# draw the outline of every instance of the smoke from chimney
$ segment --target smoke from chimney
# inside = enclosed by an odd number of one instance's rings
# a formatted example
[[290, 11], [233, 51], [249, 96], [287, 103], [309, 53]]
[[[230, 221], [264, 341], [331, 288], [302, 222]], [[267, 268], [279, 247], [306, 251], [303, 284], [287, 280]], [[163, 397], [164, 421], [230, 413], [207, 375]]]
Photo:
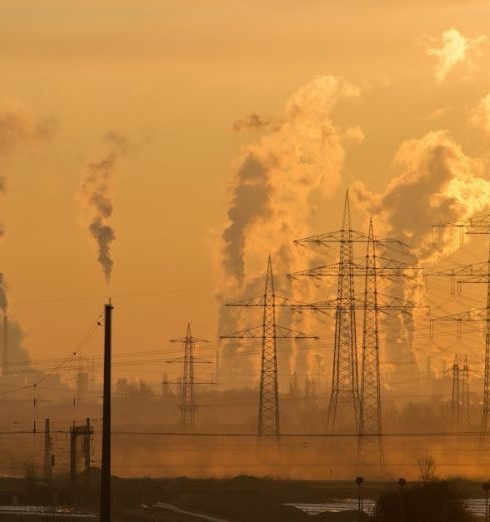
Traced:
[[[284, 275], [307, 262], [304, 258], [296, 260], [297, 253], [292, 245], [292, 241], [309, 233], [310, 221], [316, 210], [313, 198], [326, 199], [333, 197], [340, 182], [346, 144], [362, 140], [363, 134], [359, 127], [342, 129], [332, 119], [331, 112], [339, 102], [357, 97], [361, 94], [358, 87], [336, 76], [321, 76], [303, 86], [289, 98], [281, 112], [269, 122], [262, 136], [242, 150], [238, 159], [228, 188], [229, 196], [228, 218], [222, 233], [223, 248], [222, 259], [224, 278], [220, 299], [223, 303], [262, 293], [266, 258], [270, 252], [274, 263], [278, 292], [288, 292], [284, 287]], [[239, 329], [240, 318], [235, 309], [231, 311], [221, 306], [219, 334]], [[253, 121], [264, 121], [257, 115]], [[229, 362], [232, 358], [228, 357], [223, 360]]]
[[107, 222], [113, 212], [113, 205], [111, 197], [111, 192], [116, 162], [128, 151], [128, 141], [126, 137], [114, 131], [109, 131], [104, 136], [104, 141], [109, 145], [109, 151], [98, 161], [89, 164], [81, 184], [81, 190], [82, 198], [89, 210], [89, 219], [88, 230], [96, 242], [98, 251], [98, 260], [102, 267], [105, 279], [109, 284], [114, 262], [111, 255], [111, 244], [116, 238], [114, 230]]

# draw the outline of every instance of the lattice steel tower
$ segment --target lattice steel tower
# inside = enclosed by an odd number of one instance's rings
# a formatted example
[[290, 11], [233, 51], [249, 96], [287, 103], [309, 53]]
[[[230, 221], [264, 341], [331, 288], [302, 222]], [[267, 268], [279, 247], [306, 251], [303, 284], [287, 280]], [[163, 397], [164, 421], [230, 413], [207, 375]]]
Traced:
[[257, 436], [280, 436], [280, 421], [279, 398], [277, 352], [277, 339], [302, 339], [311, 338], [316, 339], [317, 337], [308, 335], [277, 325], [276, 320], [276, 306], [287, 307], [293, 302], [287, 298], [275, 295], [275, 291], [271, 257], [269, 255], [266, 273], [264, 295], [227, 305], [227, 306], [262, 307], [262, 326], [250, 328], [220, 337], [230, 339], [245, 339], [249, 338], [262, 340], [260, 374], [258, 420]]
[[452, 388], [451, 411], [452, 425], [460, 425], [461, 419], [461, 398], [460, 375], [460, 369], [457, 356], [456, 354], [455, 356], [452, 368]]
[[382, 421], [380, 368], [379, 355], [379, 313], [377, 279], [376, 245], [374, 237], [372, 218], [369, 225], [368, 239], [366, 255], [366, 270], [364, 294], [364, 307], [362, 353], [361, 374], [360, 409], [360, 417], [358, 447], [358, 459], [362, 458], [364, 450], [373, 446], [377, 446], [378, 457], [379, 463], [384, 464], [384, 456], [382, 436]]
[[462, 419], [463, 423], [467, 426], [469, 425], [471, 419], [470, 406], [470, 396], [469, 373], [469, 365], [467, 356], [465, 356], [463, 365], [462, 374], [462, 380], [461, 384], [462, 390]]
[[[379, 293], [377, 286], [377, 278], [392, 279], [411, 277], [421, 268], [382, 256], [377, 257], [376, 244], [394, 244], [405, 249], [406, 245], [396, 239], [386, 238], [375, 238], [372, 220], [370, 224], [368, 234], [352, 230], [350, 226], [349, 200], [347, 195], [344, 209], [343, 228], [339, 231], [298, 240], [296, 244], [308, 243], [314, 245], [328, 246], [334, 243], [340, 243], [340, 251], [339, 262], [289, 274], [292, 279], [303, 277], [318, 279], [325, 277], [338, 277], [337, 299], [294, 307], [300, 309], [307, 308], [318, 311], [335, 310], [335, 330], [332, 384], [327, 428], [331, 431], [341, 428], [346, 429], [354, 429], [359, 435], [359, 456], [365, 441], [369, 443], [376, 442], [382, 462], [384, 461], [381, 440], [381, 411], [379, 365], [379, 334], [378, 321], [379, 311], [403, 313], [419, 306], [399, 298]], [[355, 319], [356, 309], [364, 313], [361, 385], [359, 390], [357, 359]], [[366, 253], [362, 263], [353, 259], [353, 243], [366, 244]], [[364, 292], [362, 297], [354, 298], [354, 277], [364, 278]]]
[[351, 225], [349, 196], [347, 191], [345, 199], [343, 218], [340, 239], [339, 268], [337, 296], [337, 306], [335, 316], [335, 334], [331, 395], [327, 422], [330, 429], [334, 428], [338, 418], [345, 420], [353, 415], [355, 426], [358, 426], [360, 405], [357, 358], [356, 322], [354, 288], [353, 267], [353, 246], [351, 234]]
[[473, 309], [462, 313], [436, 318], [435, 321], [444, 320], [450, 320], [457, 321], [459, 337], [461, 333], [461, 323], [465, 321], [483, 321], [485, 328], [484, 367], [483, 403], [480, 436], [480, 448], [488, 451], [490, 447], [490, 358], [490, 214], [470, 218], [462, 222], [451, 222], [435, 225], [435, 227], [460, 229], [460, 242], [463, 243], [464, 234], [475, 235], [487, 235], [488, 239], [488, 251], [486, 261], [469, 265], [448, 271], [434, 272], [426, 277], [450, 277], [454, 287], [460, 291], [462, 284], [481, 283], [486, 285], [486, 306], [480, 310]]
[[191, 432], [194, 428], [196, 419], [196, 412], [197, 406], [195, 398], [195, 384], [208, 384], [201, 382], [195, 382], [195, 376], [194, 367], [196, 363], [210, 363], [206, 361], [197, 360], [194, 353], [196, 343], [208, 342], [206, 340], [197, 338], [192, 336], [190, 324], [188, 323], [185, 337], [177, 339], [172, 339], [171, 342], [175, 342], [182, 343], [184, 351], [184, 356], [167, 362], [171, 363], [182, 362], [182, 375], [181, 379], [178, 383], [180, 386], [180, 402], [179, 406], [181, 413], [180, 428], [183, 433]]

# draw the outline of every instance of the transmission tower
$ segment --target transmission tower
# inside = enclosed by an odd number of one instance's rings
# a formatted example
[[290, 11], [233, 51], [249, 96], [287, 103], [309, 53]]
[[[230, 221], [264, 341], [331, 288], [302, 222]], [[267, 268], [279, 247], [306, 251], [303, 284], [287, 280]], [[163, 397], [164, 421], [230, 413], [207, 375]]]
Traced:
[[[485, 327], [484, 362], [484, 376], [482, 417], [480, 433], [480, 448], [487, 450], [490, 442], [490, 428], [489, 424], [490, 408], [490, 214], [470, 218], [462, 222], [450, 222], [436, 225], [433, 227], [458, 229], [460, 233], [460, 243], [463, 243], [464, 235], [485, 235], [489, 237], [487, 259], [483, 262], [473, 264], [448, 271], [429, 274], [426, 277], [450, 277], [454, 285], [460, 291], [463, 284], [479, 283], [486, 285], [486, 305], [483, 311], [482, 317]], [[461, 321], [475, 320], [470, 310], [469, 317], [465, 319], [465, 313], [442, 317], [435, 320], [446, 320], [458, 316], [458, 335], [461, 336]]]
[[461, 421], [461, 397], [460, 376], [461, 371], [458, 362], [457, 356], [456, 354], [452, 368], [452, 389], [451, 412], [452, 424], [458, 426], [460, 425]]
[[470, 395], [469, 374], [470, 370], [467, 356], [465, 356], [463, 365], [462, 374], [461, 384], [462, 392], [462, 420], [467, 427], [470, 423], [471, 418], [470, 415]]
[[188, 324], [185, 337], [177, 339], [172, 339], [171, 342], [175, 342], [182, 343], [184, 351], [184, 356], [167, 362], [170, 363], [182, 363], [182, 374], [181, 381], [177, 381], [180, 387], [180, 402], [179, 407], [181, 411], [180, 427], [182, 433], [189, 433], [194, 429], [196, 420], [196, 412], [197, 406], [195, 398], [195, 384], [212, 384], [214, 383], [195, 382], [194, 364], [199, 363], [210, 364], [210, 362], [197, 359], [194, 354], [195, 347], [197, 343], [205, 343], [209, 341], [192, 336], [190, 324]]
[[363, 338], [362, 348], [360, 422], [358, 444], [358, 462], [362, 461], [366, 449], [373, 445], [377, 446], [377, 450], [380, 464], [384, 464], [384, 456], [382, 434], [381, 388], [379, 354], [379, 307], [378, 303], [376, 247], [372, 219], [370, 219], [366, 257], [366, 268], [364, 298]]
[[[398, 298], [386, 296], [386, 304], [373, 306], [379, 295], [376, 288], [376, 279], [381, 277], [390, 279], [400, 277], [412, 276], [419, 267], [412, 267], [402, 262], [383, 257], [376, 258], [375, 246], [380, 243], [392, 243], [405, 248], [400, 241], [388, 238], [375, 238], [371, 225], [369, 234], [356, 231], [351, 228], [349, 197], [347, 192], [345, 200], [342, 228], [338, 231], [295, 241], [297, 245], [305, 244], [329, 246], [337, 242], [340, 246], [338, 263], [320, 266], [288, 275], [293, 279], [304, 277], [319, 279], [325, 277], [338, 277], [337, 299], [313, 304], [308, 306], [316, 310], [335, 309], [335, 325], [334, 352], [332, 374], [332, 384], [327, 421], [327, 430], [336, 431], [338, 427], [345, 429], [353, 429], [360, 434], [361, 427], [361, 401], [358, 377], [356, 330], [356, 310], [360, 309], [369, 313], [366, 324], [368, 328], [365, 333], [369, 338], [368, 344], [377, 336], [377, 312], [382, 306], [384, 310], [405, 310], [408, 305]], [[361, 299], [356, 299], [354, 293], [354, 278], [359, 276], [366, 280], [368, 287], [368, 303], [364, 303]], [[353, 258], [353, 247], [355, 243], [367, 244], [368, 252], [365, 262], [359, 262]]]
[[262, 325], [257, 327], [249, 328], [220, 337], [228, 339], [262, 339], [258, 420], [258, 437], [271, 436], [280, 437], [280, 422], [277, 353], [277, 339], [317, 339], [317, 337], [276, 325], [276, 306], [289, 307], [294, 303], [291, 299], [275, 295], [274, 280], [271, 258], [269, 254], [266, 274], [264, 294], [247, 300], [229, 304], [226, 306], [245, 307], [262, 307]]

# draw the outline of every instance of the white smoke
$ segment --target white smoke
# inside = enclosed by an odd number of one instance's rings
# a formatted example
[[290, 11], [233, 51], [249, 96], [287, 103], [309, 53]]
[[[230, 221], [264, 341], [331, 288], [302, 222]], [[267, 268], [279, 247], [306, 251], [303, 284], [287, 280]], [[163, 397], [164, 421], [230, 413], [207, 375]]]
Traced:
[[452, 254], [459, 246], [456, 236], [452, 230], [442, 231], [438, 243], [433, 242], [432, 225], [449, 221], [463, 220], [484, 210], [490, 204], [490, 182], [482, 176], [482, 166], [480, 162], [466, 155], [458, 144], [457, 145], [446, 130], [431, 131], [421, 138], [407, 141], [400, 146], [395, 158], [396, 163], [403, 171], [391, 181], [383, 194], [375, 194], [369, 191], [363, 183], [357, 182], [353, 188], [353, 193], [360, 205], [370, 214], [376, 217], [377, 223], [383, 227], [383, 232], [393, 236], [409, 244], [413, 252], [422, 264], [433, 264], [443, 256]]
[[490, 135], [490, 93], [481, 99], [471, 113], [470, 118], [470, 122], [476, 127], [485, 133]]
[[[306, 261], [293, 262], [295, 254], [292, 244], [293, 240], [306, 234], [309, 230], [309, 222], [315, 212], [312, 196], [332, 197], [338, 187], [345, 156], [345, 144], [363, 140], [362, 131], [358, 128], [341, 129], [331, 118], [332, 109], [341, 101], [357, 97], [361, 94], [358, 87], [340, 78], [333, 76], [322, 76], [303, 86], [287, 102], [284, 108], [268, 126], [269, 131], [255, 143], [245, 147], [236, 163], [234, 174], [229, 187], [228, 219], [223, 232], [223, 253], [222, 262], [225, 278], [220, 299], [224, 302], [261, 293], [266, 266], [267, 254], [271, 254], [277, 284], [280, 292], [284, 275]], [[222, 335], [237, 326], [235, 310], [221, 309], [219, 331]]]
[[[453, 254], [459, 247], [459, 235], [452, 228], [442, 228], [434, 241], [432, 225], [440, 223], [466, 219], [485, 210], [490, 203], [490, 182], [481, 175], [482, 167], [479, 161], [468, 157], [445, 130], [426, 133], [421, 139], [409, 140], [401, 145], [394, 159], [402, 172], [392, 180], [382, 194], [373, 194], [361, 183], [355, 184], [353, 192], [360, 206], [376, 218], [378, 232], [401, 240], [410, 245], [412, 254], [403, 260], [427, 268], [446, 256]], [[396, 332], [402, 332], [397, 345], [389, 342], [388, 351], [390, 359], [415, 362], [415, 353], [413, 349], [413, 330], [416, 322], [424, 320], [421, 311], [385, 320], [385, 327]], [[421, 302], [421, 279], [409, 280], [390, 285], [388, 292], [409, 301]]]
[[100, 161], [89, 164], [81, 184], [81, 192], [83, 201], [89, 209], [89, 231], [96, 241], [98, 250], [98, 260], [102, 267], [106, 282], [109, 283], [113, 266], [113, 260], [111, 254], [111, 244], [116, 238], [114, 230], [107, 222], [113, 211], [113, 205], [111, 195], [115, 165], [119, 158], [127, 152], [128, 142], [124, 136], [114, 131], [110, 131], [105, 134], [104, 139], [109, 146], [109, 150]]

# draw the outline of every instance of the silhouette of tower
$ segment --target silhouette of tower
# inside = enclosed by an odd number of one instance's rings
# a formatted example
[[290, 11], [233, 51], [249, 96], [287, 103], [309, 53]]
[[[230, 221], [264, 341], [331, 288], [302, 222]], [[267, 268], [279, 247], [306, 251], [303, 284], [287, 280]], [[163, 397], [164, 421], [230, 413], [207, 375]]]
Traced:
[[345, 426], [351, 418], [357, 428], [359, 424], [359, 391], [357, 359], [356, 325], [353, 268], [353, 245], [352, 241], [349, 196], [347, 191], [345, 199], [342, 227], [340, 233], [339, 272], [338, 276], [337, 305], [335, 316], [335, 331], [332, 384], [327, 423], [329, 428], [333, 430], [339, 420]]
[[460, 376], [460, 369], [457, 357], [457, 354], [455, 356], [452, 368], [452, 391], [451, 410], [451, 414], [452, 424], [459, 426], [461, 419], [461, 399]]
[[483, 397], [482, 418], [480, 432], [480, 449], [488, 452], [490, 443], [490, 428], [489, 424], [490, 408], [490, 214], [473, 217], [461, 222], [451, 222], [435, 225], [433, 227], [446, 228], [452, 228], [458, 230], [460, 234], [460, 244], [463, 244], [465, 234], [472, 235], [486, 235], [488, 239], [488, 252], [485, 261], [446, 271], [437, 272], [427, 275], [426, 278], [433, 277], [450, 277], [452, 291], [457, 288], [460, 294], [463, 284], [468, 283], [478, 283], [486, 285], [485, 297], [486, 305], [483, 309], [472, 309], [462, 313], [437, 318], [432, 321], [457, 321], [458, 339], [461, 335], [461, 322], [466, 321], [482, 321], [485, 327]]
[[471, 418], [470, 409], [470, 397], [469, 374], [469, 365], [467, 356], [465, 356], [463, 365], [462, 374], [461, 384], [462, 406], [462, 421], [465, 426], [469, 426]]
[[181, 381], [177, 383], [180, 385], [180, 402], [179, 407], [181, 411], [180, 428], [183, 433], [189, 433], [194, 429], [196, 420], [196, 411], [197, 407], [195, 397], [195, 384], [213, 384], [211, 383], [196, 382], [194, 368], [196, 363], [208, 363], [208, 361], [202, 361], [195, 358], [194, 351], [197, 343], [209, 342], [205, 340], [197, 338], [192, 336], [190, 324], [188, 323], [185, 337], [177, 339], [172, 339], [171, 342], [175, 342], [182, 343], [184, 351], [184, 357], [167, 362], [171, 363], [178, 362], [182, 362], [182, 374]]
[[258, 338], [262, 340], [260, 376], [258, 422], [258, 436], [280, 436], [280, 424], [277, 351], [277, 339], [296, 339], [317, 338], [276, 324], [276, 306], [282, 306], [289, 307], [293, 301], [275, 294], [274, 281], [271, 258], [269, 254], [265, 283], [264, 295], [230, 304], [226, 306], [262, 307], [262, 326], [247, 329], [231, 334], [222, 336], [221, 338], [234, 339]]
[[378, 301], [376, 247], [372, 220], [370, 220], [366, 256], [366, 270], [364, 296], [364, 307], [361, 376], [360, 409], [360, 418], [358, 446], [358, 459], [361, 460], [366, 449], [372, 450], [372, 446], [376, 446], [379, 462], [384, 465], [384, 456], [382, 436], [381, 397], [380, 365], [379, 360], [379, 308]]

